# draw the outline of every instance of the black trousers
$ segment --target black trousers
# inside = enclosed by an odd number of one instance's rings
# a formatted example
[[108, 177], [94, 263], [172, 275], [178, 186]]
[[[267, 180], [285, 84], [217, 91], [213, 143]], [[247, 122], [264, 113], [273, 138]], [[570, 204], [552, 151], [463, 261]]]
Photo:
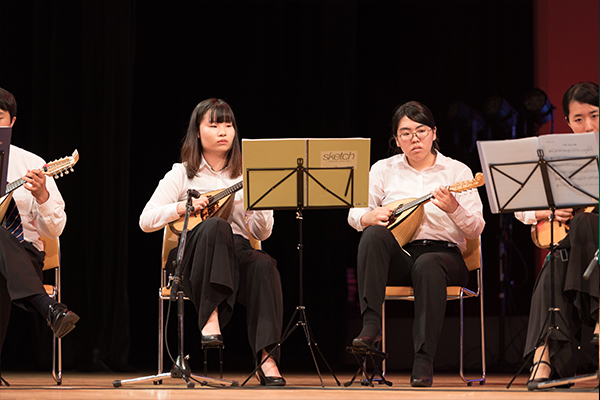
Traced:
[[[577, 368], [578, 360], [573, 357], [579, 331], [582, 323], [593, 326], [598, 322], [599, 277], [598, 268], [595, 268], [589, 280], [584, 280], [583, 275], [598, 248], [598, 214], [586, 213], [579, 213], [571, 220], [569, 233], [556, 248], [554, 259], [554, 286], [551, 281], [551, 258], [545, 260], [533, 290], [529, 316], [528, 328], [524, 353], [526, 359], [543, 341], [541, 340], [547, 332], [551, 322], [548, 310], [552, 306], [561, 310], [554, 313], [554, 325], [559, 329], [553, 330], [548, 342], [548, 346], [551, 363], [558, 375], [562, 377], [574, 376]], [[551, 292], [554, 292], [554, 303], [551, 302]]]
[[[275, 260], [263, 251], [253, 249], [247, 239], [233, 234], [229, 223], [221, 218], [213, 217], [204, 221], [188, 233], [182, 264], [184, 291], [194, 304], [198, 314], [198, 326], [202, 330], [213, 310], [218, 307], [220, 327], [224, 327], [230, 319], [236, 302], [244, 305], [246, 309], [247, 329], [250, 345], [256, 357], [262, 348], [269, 349], [281, 340], [283, 317], [283, 300], [280, 277]], [[279, 360], [279, 350], [274, 353], [275, 360]], [[177, 248], [170, 255], [175, 258]]]
[[404, 247], [408, 254], [401, 248], [390, 231], [382, 226], [370, 226], [364, 230], [359, 243], [357, 267], [358, 271], [358, 288], [362, 314], [368, 308], [380, 314], [385, 295], [385, 285], [413, 286], [415, 295], [414, 307], [415, 315], [413, 326], [413, 340], [415, 353], [422, 351], [431, 356], [435, 355], [446, 309], [446, 286], [466, 285], [468, 281], [468, 271], [459, 249], [439, 246], [414, 246], [408, 245]]
[[25, 309], [28, 305], [22, 300], [30, 296], [46, 293], [42, 283], [42, 270], [45, 253], [38, 250], [29, 242], [20, 243], [12, 234], [5, 229], [0, 228], [0, 355], [7, 332], [11, 309], [11, 301]]

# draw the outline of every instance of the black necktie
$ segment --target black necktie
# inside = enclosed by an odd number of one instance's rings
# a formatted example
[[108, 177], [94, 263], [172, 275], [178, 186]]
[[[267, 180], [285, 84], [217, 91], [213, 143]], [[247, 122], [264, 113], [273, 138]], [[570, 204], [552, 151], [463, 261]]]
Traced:
[[21, 218], [15, 200], [11, 196], [11, 198], [5, 220], [6, 221], [5, 225], [7, 230], [17, 238], [20, 242], [24, 242], [24, 236]]

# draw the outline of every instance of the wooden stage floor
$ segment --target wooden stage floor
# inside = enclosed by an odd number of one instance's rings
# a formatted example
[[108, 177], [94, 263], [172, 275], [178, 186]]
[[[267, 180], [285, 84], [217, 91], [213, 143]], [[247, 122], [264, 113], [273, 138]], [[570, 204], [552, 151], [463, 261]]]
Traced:
[[[118, 388], [113, 388], [113, 381], [129, 379], [144, 376], [139, 374], [89, 373], [66, 372], [63, 376], [62, 386], [57, 386], [49, 373], [29, 373], [8, 371], [2, 375], [12, 386], [0, 386], [0, 400], [51, 400], [134, 399], [204, 399], [208, 400], [219, 399], [261, 400], [280, 399], [378, 399], [417, 399], [421, 400], [469, 398], [480, 400], [507, 400], [530, 399], [561, 400], [598, 399], [597, 380], [578, 382], [571, 389], [550, 389], [543, 391], [528, 391], [525, 386], [527, 375], [519, 376], [509, 389], [505, 389], [512, 376], [504, 374], [489, 374], [485, 385], [466, 386], [457, 374], [435, 374], [432, 388], [412, 388], [409, 384], [409, 374], [391, 373], [386, 377], [393, 383], [392, 387], [377, 383], [373, 388], [356, 384], [344, 388], [343, 384], [352, 378], [352, 373], [337, 375], [343, 386], [338, 387], [330, 374], [322, 374], [325, 387], [321, 387], [318, 375], [314, 373], [300, 373], [285, 375], [288, 386], [280, 388], [267, 388], [259, 386], [257, 381], [253, 378], [243, 387], [226, 386], [217, 388], [198, 384], [192, 389], [188, 389], [182, 379], [164, 378], [162, 385], [154, 385], [152, 380], [125, 384]], [[224, 379], [241, 383], [246, 379], [246, 375], [225, 373]]]

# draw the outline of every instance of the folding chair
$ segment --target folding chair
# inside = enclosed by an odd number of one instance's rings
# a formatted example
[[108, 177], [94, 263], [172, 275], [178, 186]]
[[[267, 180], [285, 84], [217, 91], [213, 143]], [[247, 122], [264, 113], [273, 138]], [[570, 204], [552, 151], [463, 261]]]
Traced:
[[[169, 278], [166, 265], [170, 251], [178, 246], [178, 237], [167, 225], [164, 229], [161, 265], [161, 278], [159, 294], [158, 342], [158, 375], [164, 373], [164, 302], [170, 300], [170, 291]], [[219, 348], [219, 357], [220, 377], [223, 378], [223, 363], [222, 356], [223, 344], [219, 345], [203, 346], [204, 354], [204, 374], [207, 375], [207, 348]], [[261, 249], [261, 242], [254, 238], [249, 232], [249, 240], [253, 248], [257, 249]], [[183, 299], [190, 300], [186, 295]]]
[[[479, 382], [481, 386], [485, 383], [486, 377], [485, 346], [483, 302], [482, 268], [481, 247], [480, 238], [467, 241], [467, 248], [462, 254], [469, 271], [476, 271], [477, 275], [477, 290], [473, 291], [465, 287], [455, 286], [451, 286], [447, 287], [447, 300], [460, 300], [460, 357], [459, 361], [461, 378], [469, 387], [474, 382]], [[463, 298], [479, 297], [481, 341], [482, 378], [466, 379], [464, 373], [464, 315]], [[413, 287], [407, 286], [387, 286], [384, 302], [382, 306], [382, 349], [385, 354], [386, 350], [385, 300], [403, 300], [414, 301], [414, 291]], [[386, 368], [384, 359], [383, 367], [385, 375]]]
[[[46, 293], [57, 301], [61, 303], [61, 282], [60, 251], [59, 238], [51, 239], [43, 237], [39, 238], [44, 244], [45, 257], [43, 269], [44, 271], [54, 269], [55, 273], [54, 284], [45, 284], [44, 286]], [[52, 375], [58, 386], [62, 384], [62, 340], [53, 335], [53, 346], [52, 369]]]

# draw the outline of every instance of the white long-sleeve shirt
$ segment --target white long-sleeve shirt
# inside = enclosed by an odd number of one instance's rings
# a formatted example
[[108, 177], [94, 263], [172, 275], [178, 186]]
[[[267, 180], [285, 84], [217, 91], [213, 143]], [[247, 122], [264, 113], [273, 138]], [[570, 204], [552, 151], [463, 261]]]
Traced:
[[[462, 163], [447, 157], [438, 152], [434, 165], [421, 171], [417, 171], [408, 164], [404, 154], [397, 155], [378, 161], [372, 166], [369, 176], [369, 206], [364, 208], [354, 208], [349, 211], [348, 220], [349, 224], [360, 232], [364, 229], [360, 222], [362, 216], [367, 212], [395, 201], [410, 198], [418, 198], [428, 193], [441, 185], [445, 186], [474, 178], [470, 169]], [[474, 239], [480, 235], [485, 225], [482, 213], [482, 204], [478, 193], [475, 189], [453, 194], [460, 205], [449, 215], [430, 202], [421, 205], [424, 209], [424, 218], [410, 241], [425, 239], [440, 240], [457, 243], [462, 252], [466, 249], [466, 239]]]
[[[50, 238], [55, 238], [61, 235], [66, 223], [65, 204], [53, 177], [46, 177], [46, 187], [49, 193], [49, 198], [43, 205], [38, 204], [31, 192], [22, 186], [14, 190], [13, 195], [23, 224], [24, 240], [30, 242], [39, 250], [43, 250], [43, 244], [39, 238], [42, 236]], [[8, 182], [12, 182], [24, 176], [28, 170], [41, 169], [46, 163], [41, 157], [11, 144], [10, 148], [7, 178]]]
[[517, 219], [527, 225], [533, 225], [537, 224], [537, 219], [535, 215], [535, 210], [531, 211], [523, 211], [515, 212], [514, 214]]
[[[187, 201], [188, 189], [194, 189], [201, 193], [227, 188], [241, 181], [241, 177], [234, 179], [229, 178], [227, 167], [217, 173], [202, 159], [198, 174], [192, 179], [188, 179], [186, 172], [185, 165], [181, 163], [174, 164], [172, 168], [159, 183], [154, 193], [142, 211], [139, 222], [141, 229], [145, 232], [151, 232], [159, 230], [169, 223], [181, 218], [177, 211], [177, 202]], [[233, 209], [228, 221], [232, 227], [233, 233], [248, 238], [248, 232], [246, 228], [246, 217], [249, 230], [253, 237], [261, 241], [267, 239], [271, 234], [274, 222], [273, 210], [245, 211], [243, 207], [243, 189], [235, 193]]]

